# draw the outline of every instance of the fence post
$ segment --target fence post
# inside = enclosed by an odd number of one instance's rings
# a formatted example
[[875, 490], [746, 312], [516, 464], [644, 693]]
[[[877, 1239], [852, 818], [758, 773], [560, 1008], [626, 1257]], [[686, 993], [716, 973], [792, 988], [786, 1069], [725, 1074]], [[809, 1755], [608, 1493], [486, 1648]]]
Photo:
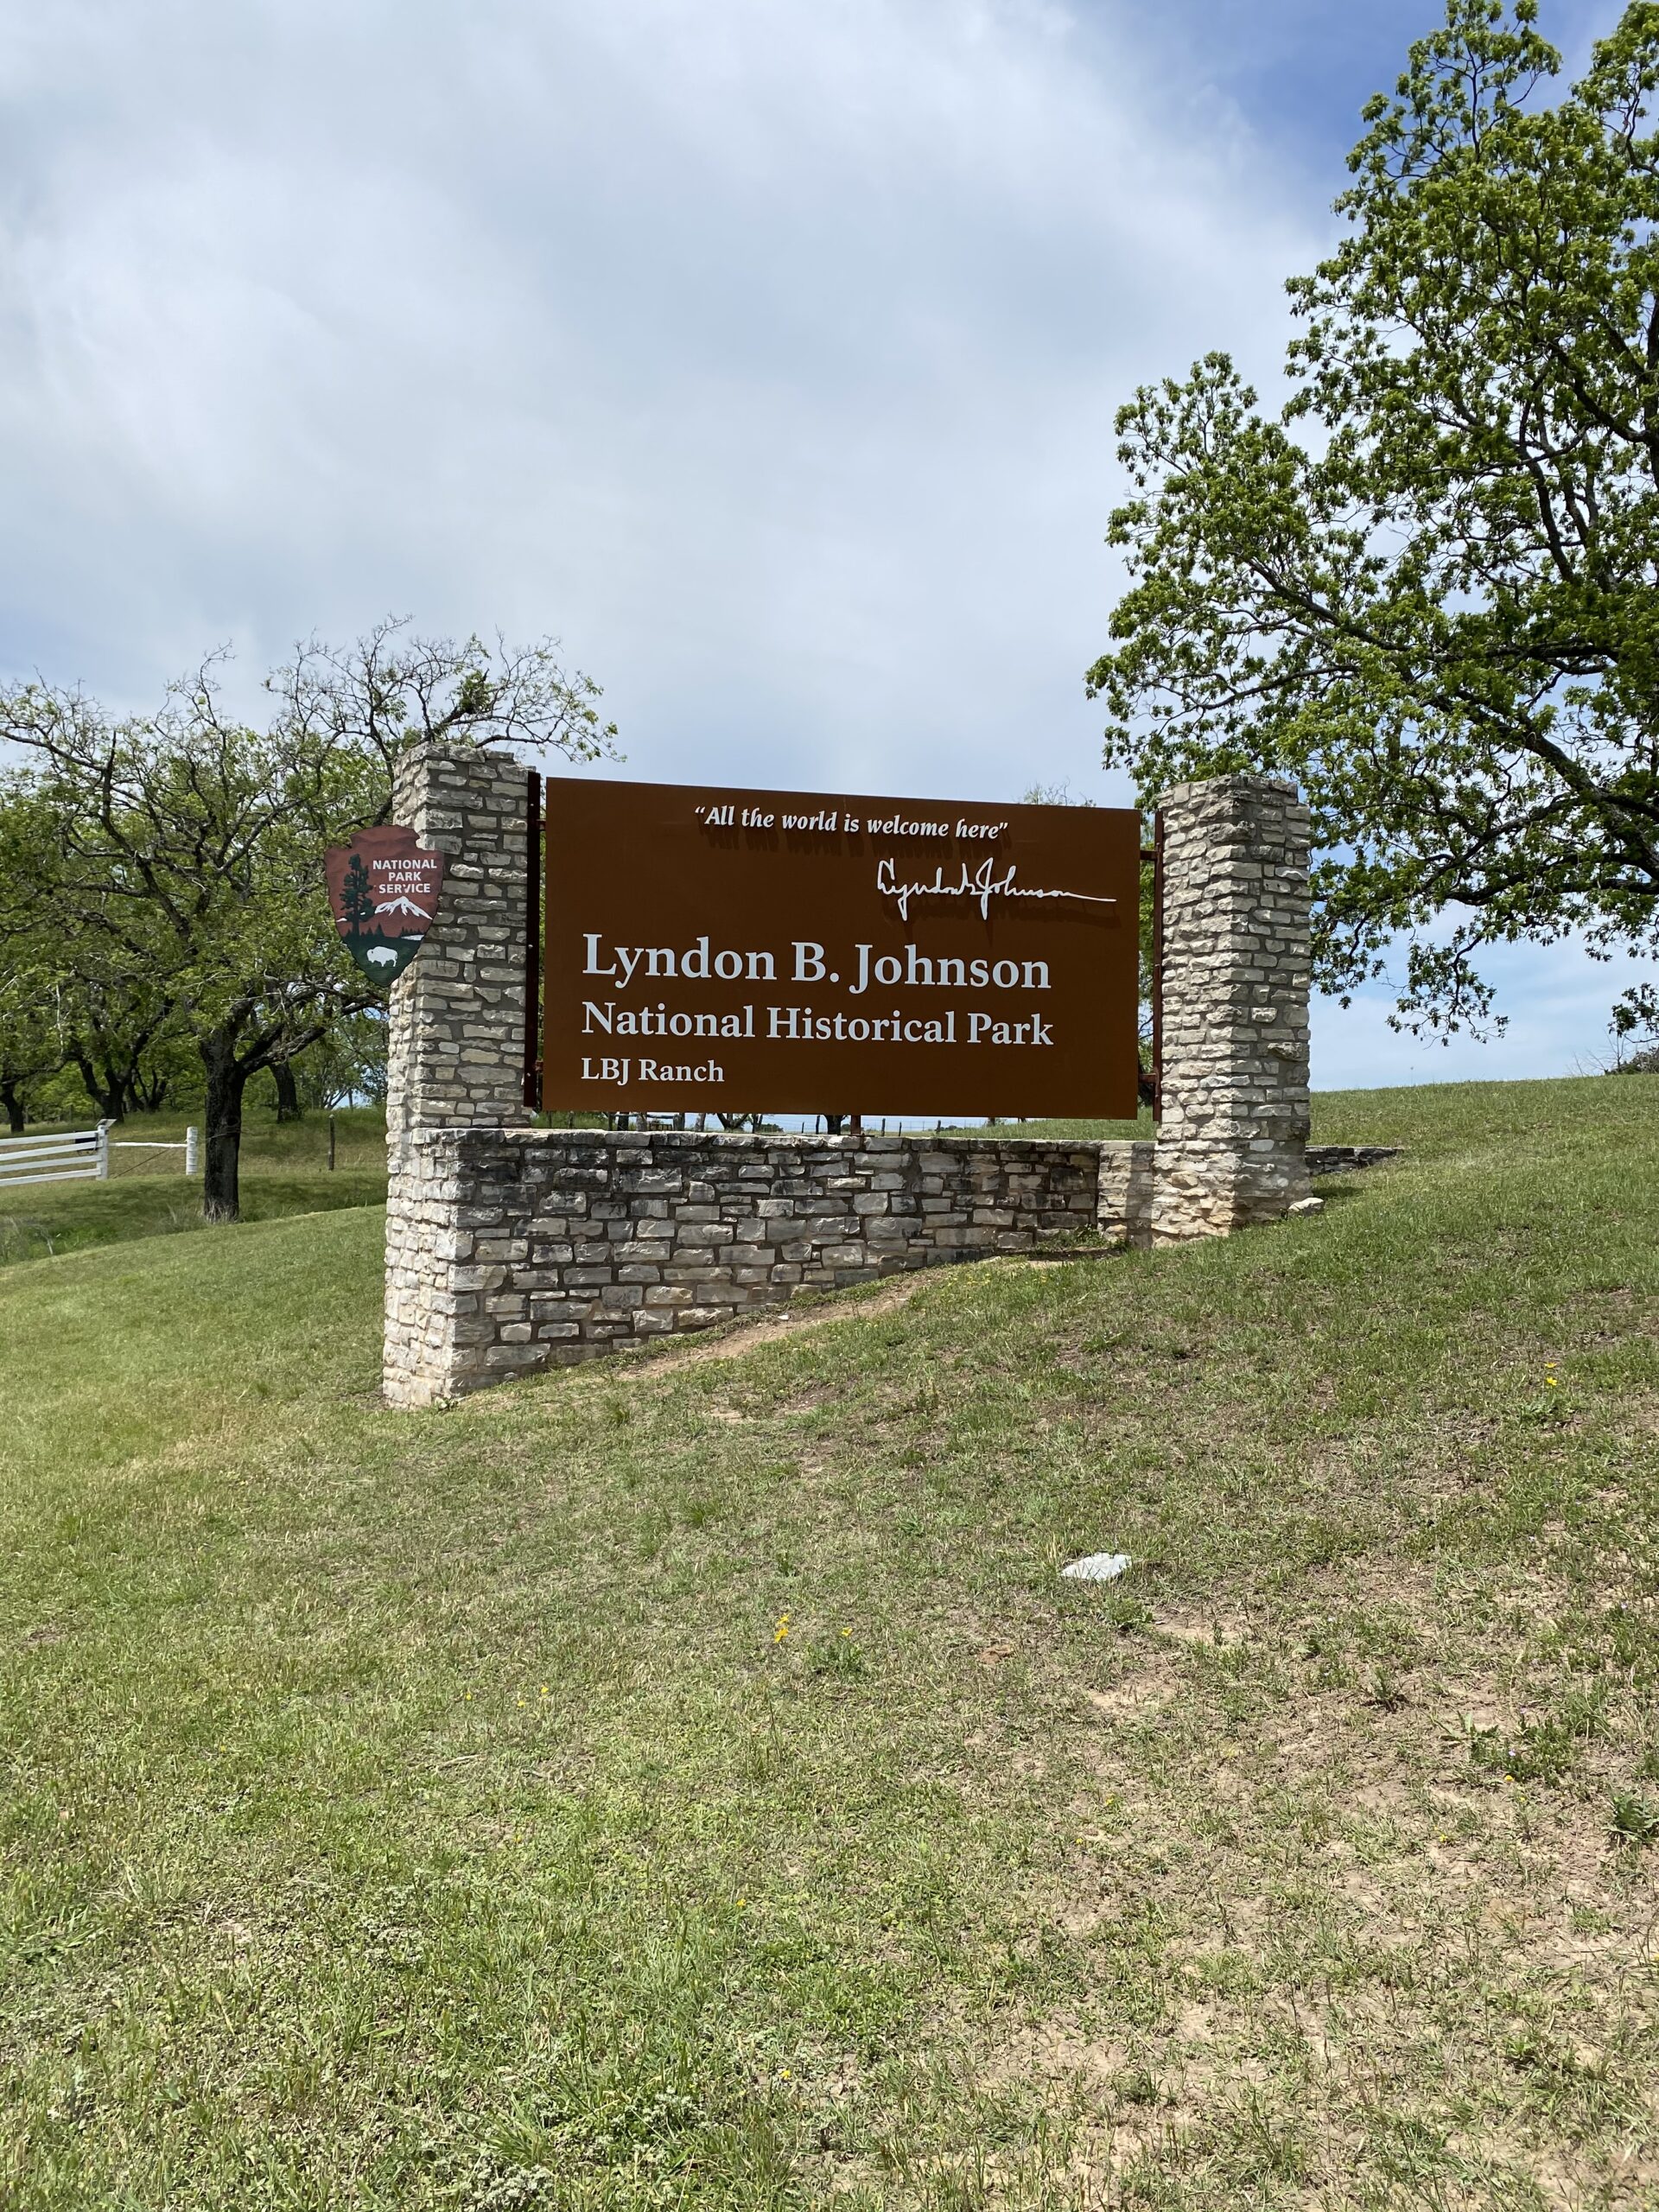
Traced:
[[100, 1121], [97, 1127], [96, 1160], [96, 1179], [108, 1179], [110, 1173], [110, 1130], [114, 1125], [111, 1121]]
[[188, 1125], [186, 1129], [184, 1145], [185, 1152], [184, 1172], [188, 1178], [193, 1178], [199, 1171], [199, 1130], [194, 1125]]

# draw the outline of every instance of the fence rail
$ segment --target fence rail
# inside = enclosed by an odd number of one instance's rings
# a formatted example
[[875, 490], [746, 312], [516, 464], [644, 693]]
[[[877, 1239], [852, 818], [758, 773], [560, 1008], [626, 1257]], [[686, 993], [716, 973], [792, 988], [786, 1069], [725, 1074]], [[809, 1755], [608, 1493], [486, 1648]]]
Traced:
[[111, 1171], [111, 1154], [113, 1149], [181, 1151], [184, 1174], [194, 1177], [199, 1167], [199, 1136], [195, 1127], [188, 1128], [184, 1140], [162, 1142], [135, 1140], [112, 1141], [109, 1133], [116, 1124], [105, 1121], [90, 1129], [0, 1139], [0, 1191], [26, 1185], [78, 1179], [108, 1179]]
[[184, 1154], [183, 1172], [187, 1177], [194, 1177], [199, 1171], [199, 1133], [195, 1126], [188, 1126], [182, 1141], [111, 1140], [111, 1148], [155, 1151], [181, 1151]]
[[73, 1179], [106, 1179], [109, 1173], [109, 1122], [100, 1122], [95, 1128], [36, 1137], [24, 1136], [0, 1141], [0, 1189], [30, 1184]]

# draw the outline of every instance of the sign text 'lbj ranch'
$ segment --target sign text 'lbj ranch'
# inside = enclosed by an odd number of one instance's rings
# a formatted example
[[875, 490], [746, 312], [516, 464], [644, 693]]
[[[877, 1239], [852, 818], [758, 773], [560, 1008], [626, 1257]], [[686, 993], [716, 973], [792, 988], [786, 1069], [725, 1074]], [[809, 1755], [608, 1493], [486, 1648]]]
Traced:
[[547, 1107], [1135, 1116], [1141, 817], [1132, 810], [830, 797], [557, 779], [546, 785], [546, 948], [543, 1100]]

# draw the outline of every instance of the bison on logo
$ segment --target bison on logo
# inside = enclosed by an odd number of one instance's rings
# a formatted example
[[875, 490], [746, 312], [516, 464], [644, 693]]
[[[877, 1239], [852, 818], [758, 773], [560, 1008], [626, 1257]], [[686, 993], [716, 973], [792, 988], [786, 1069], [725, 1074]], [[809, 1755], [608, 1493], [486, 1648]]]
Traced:
[[365, 974], [382, 981], [394, 980], [412, 961], [435, 916], [444, 868], [442, 855], [419, 848], [412, 830], [390, 825], [359, 831], [346, 846], [329, 849], [326, 856], [327, 887], [337, 929], [351, 956]]

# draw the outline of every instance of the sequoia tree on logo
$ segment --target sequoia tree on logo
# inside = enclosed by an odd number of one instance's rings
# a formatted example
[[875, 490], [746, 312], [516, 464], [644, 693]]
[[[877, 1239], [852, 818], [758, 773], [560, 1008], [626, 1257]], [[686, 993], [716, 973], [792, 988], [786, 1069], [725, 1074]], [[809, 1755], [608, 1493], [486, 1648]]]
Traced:
[[372, 924], [375, 904], [367, 866], [359, 852], [353, 852], [346, 870], [341, 894], [339, 918], [347, 943], [355, 943]]
[[346, 846], [330, 849], [326, 857], [328, 887], [337, 929], [353, 960], [367, 975], [390, 982], [402, 973], [417, 952], [435, 915], [443, 873], [443, 855], [418, 847], [414, 831], [403, 826], [389, 825], [359, 832]]

